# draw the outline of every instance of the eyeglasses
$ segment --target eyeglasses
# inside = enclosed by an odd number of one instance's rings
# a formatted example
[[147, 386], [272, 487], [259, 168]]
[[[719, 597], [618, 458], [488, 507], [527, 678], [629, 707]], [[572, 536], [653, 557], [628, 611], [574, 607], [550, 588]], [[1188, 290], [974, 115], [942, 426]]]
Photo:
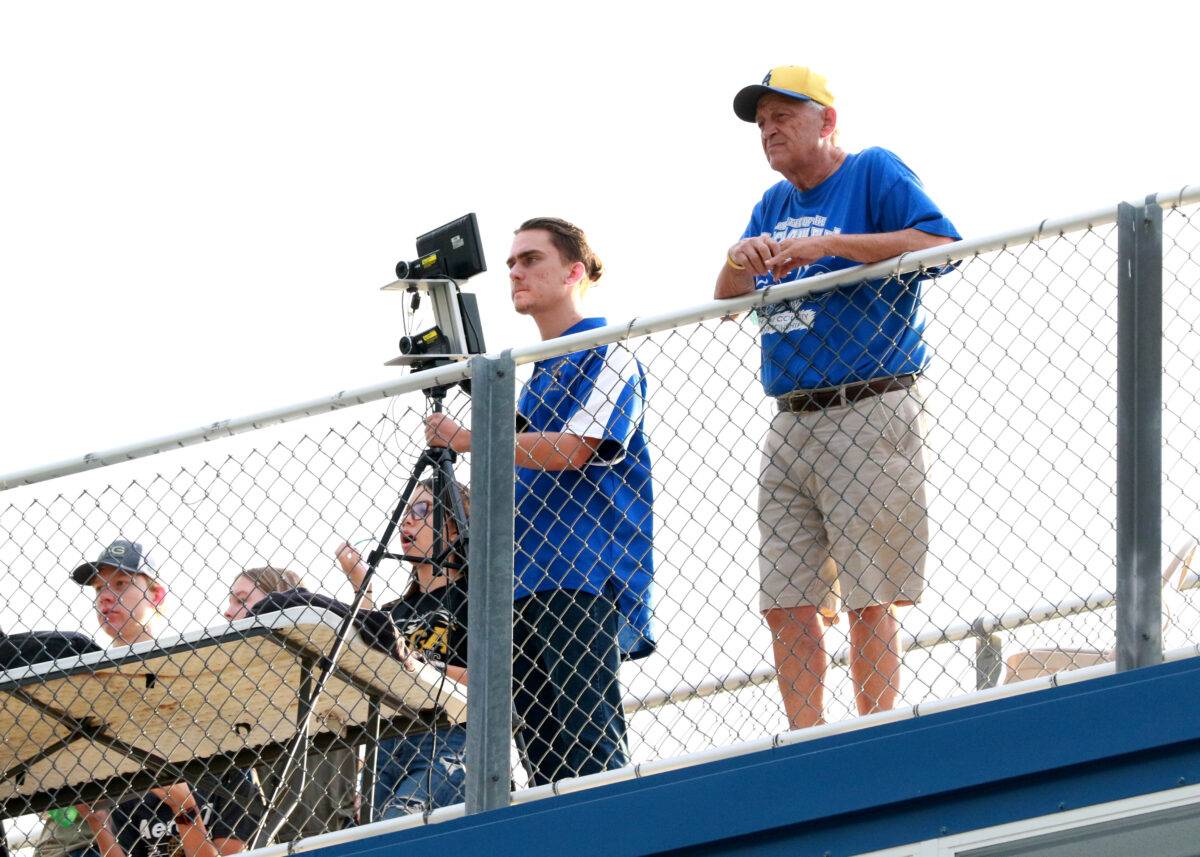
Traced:
[[431, 511], [432, 507], [430, 502], [426, 500], [418, 500], [410, 505], [404, 517], [419, 520], [423, 520], [427, 519]]

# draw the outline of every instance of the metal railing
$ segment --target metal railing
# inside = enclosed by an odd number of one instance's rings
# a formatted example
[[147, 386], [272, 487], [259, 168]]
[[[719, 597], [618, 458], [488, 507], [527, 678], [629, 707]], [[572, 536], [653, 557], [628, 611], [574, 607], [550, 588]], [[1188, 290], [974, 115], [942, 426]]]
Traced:
[[[313, 735], [303, 774], [270, 812], [307, 801], [331, 774], [331, 751], [350, 769], [341, 804], [277, 834], [283, 842], [400, 810], [429, 819], [441, 773], [422, 765], [404, 800], [373, 800], [397, 783], [386, 758], [433, 736], [433, 756], [468, 760], [447, 792], [474, 810], [508, 802], [510, 787], [535, 785], [527, 742], [512, 743], [512, 540], [546, 523], [512, 507], [514, 379], [595, 348], [648, 384], [641, 412], [653, 476], [653, 606], [657, 651], [618, 668], [628, 754], [602, 764], [648, 764], [788, 733], [758, 594], [758, 460], [774, 404], [757, 387], [758, 336], [751, 320], [721, 321], [724, 316], [851, 284], [923, 272], [931, 364], [924, 377], [929, 533], [925, 596], [900, 613], [905, 660], [897, 680], [904, 707], [954, 699], [1002, 681], [1004, 653], [1089, 649], [1126, 667], [1160, 658], [1159, 628], [1172, 646], [1194, 640], [1199, 617], [1190, 600], [1195, 574], [1175, 576], [1163, 622], [1160, 553], [1187, 543], [1197, 519], [1200, 317], [1200, 187], [1152, 199], [1162, 207], [1161, 251], [1125, 247], [1117, 224], [1134, 231], [1154, 206], [1105, 209], [693, 308], [593, 329], [486, 358], [0, 478], [0, 576], [9, 594], [0, 622], [9, 634], [51, 629], [92, 632], [104, 586], [73, 584], [70, 573], [120, 538], [138, 541], [159, 566], [145, 633], [133, 647], [59, 660], [52, 671], [9, 664], [6, 743], [23, 748], [0, 777], [7, 816], [110, 799], [133, 829], [158, 810], [129, 802], [155, 783], [189, 781], [213, 814], [212, 834], [250, 843], [272, 799], [271, 772], [300, 724]], [[337, 548], [345, 540], [367, 559], [424, 447], [422, 390], [469, 378], [475, 397], [451, 391], [446, 411], [473, 431], [472, 449], [458, 465], [458, 480], [470, 487], [470, 599], [441, 608], [466, 615], [470, 693], [451, 679], [454, 656], [407, 663], [380, 628], [355, 625], [350, 646], [336, 664], [322, 662], [355, 593]], [[1119, 367], [1120, 289], [1141, 289], [1147, 270], [1161, 273], [1161, 403], [1119, 399], [1156, 369], [1142, 333], [1132, 370]], [[330, 599], [228, 624], [222, 616], [247, 568], [300, 571], [310, 592]], [[1156, 446], [1163, 458], [1161, 490], [1149, 484], [1119, 518], [1118, 446], [1145, 453]], [[381, 565], [371, 599], [376, 606], [414, 596], [408, 566]], [[830, 674], [825, 719], [830, 725], [855, 720], [855, 702], [845, 670]], [[845, 664], [845, 619], [828, 629], [833, 664]], [[46, 829], [81, 834], [79, 823], [59, 813]], [[324, 671], [330, 687], [318, 700], [305, 696]], [[563, 768], [541, 781], [572, 779], [589, 771]], [[1148, 638], [1148, 646], [1122, 649], [1122, 640]], [[1123, 262], [1139, 252], [1141, 277]], [[1161, 515], [1161, 531], [1136, 529]]]

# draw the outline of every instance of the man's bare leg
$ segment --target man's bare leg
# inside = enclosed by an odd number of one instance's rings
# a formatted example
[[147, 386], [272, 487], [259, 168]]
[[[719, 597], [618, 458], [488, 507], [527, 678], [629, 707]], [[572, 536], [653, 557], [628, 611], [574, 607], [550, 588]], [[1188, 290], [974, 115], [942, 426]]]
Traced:
[[900, 659], [899, 624], [890, 605], [876, 605], [858, 610], [850, 610], [850, 671], [855, 691], [856, 706], [860, 715], [893, 709], [898, 697]]
[[774, 656], [781, 693], [791, 729], [799, 729], [823, 723], [824, 682], [829, 660], [823, 646], [823, 622], [816, 607], [776, 608], [763, 611], [772, 635]]

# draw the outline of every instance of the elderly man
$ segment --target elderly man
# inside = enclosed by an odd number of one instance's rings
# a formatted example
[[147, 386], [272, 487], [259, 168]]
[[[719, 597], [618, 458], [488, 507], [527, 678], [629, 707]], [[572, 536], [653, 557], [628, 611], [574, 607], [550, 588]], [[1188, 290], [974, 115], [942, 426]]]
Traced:
[[[921, 428], [922, 398], [916, 382], [927, 361], [920, 304], [921, 276], [913, 275], [831, 289], [762, 308], [762, 379], [766, 391], [779, 404], [764, 446], [759, 499], [762, 579], [760, 605], [770, 628], [781, 691], [792, 729], [823, 722], [823, 684], [829, 661], [823, 647], [824, 615], [836, 615], [838, 592], [850, 619], [851, 671], [859, 714], [892, 708], [898, 695], [899, 627], [892, 607], [915, 602], [922, 593], [927, 534]], [[876, 147], [849, 154], [836, 145], [837, 114], [825, 78], [805, 67], [775, 67], [760, 84], [743, 88], [733, 101], [736, 116], [758, 125], [765, 158], [785, 179], [767, 190], [755, 208], [742, 238], [729, 248], [716, 283], [716, 298], [733, 298], [778, 282], [788, 282], [947, 243], [960, 237], [924, 191], [917, 177], [891, 152]]]

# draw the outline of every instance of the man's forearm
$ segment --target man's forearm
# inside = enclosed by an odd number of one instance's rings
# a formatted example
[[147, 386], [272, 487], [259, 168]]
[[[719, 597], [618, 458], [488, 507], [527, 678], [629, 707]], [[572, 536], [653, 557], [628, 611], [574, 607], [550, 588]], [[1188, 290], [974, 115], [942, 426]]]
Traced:
[[85, 823], [93, 835], [96, 849], [102, 857], [126, 857], [125, 853], [119, 844], [111, 828], [107, 812], [101, 811], [93, 811], [87, 807], [87, 811], [82, 813]]
[[755, 290], [755, 276], [750, 270], [736, 270], [728, 264], [723, 265], [717, 279], [714, 298], [725, 299], [742, 296]]
[[515, 462], [517, 467], [556, 471], [582, 468], [590, 461], [595, 450], [599, 444], [599, 440], [564, 432], [528, 432], [517, 435]]
[[184, 857], [219, 857], [219, 852], [208, 836], [203, 824], [198, 820], [194, 823], [177, 825]]
[[834, 234], [820, 237], [821, 245], [826, 251], [823, 255], [834, 256], [865, 264], [877, 262], [911, 252], [953, 242], [951, 238], [930, 234], [914, 228], [886, 233], [862, 234]]

